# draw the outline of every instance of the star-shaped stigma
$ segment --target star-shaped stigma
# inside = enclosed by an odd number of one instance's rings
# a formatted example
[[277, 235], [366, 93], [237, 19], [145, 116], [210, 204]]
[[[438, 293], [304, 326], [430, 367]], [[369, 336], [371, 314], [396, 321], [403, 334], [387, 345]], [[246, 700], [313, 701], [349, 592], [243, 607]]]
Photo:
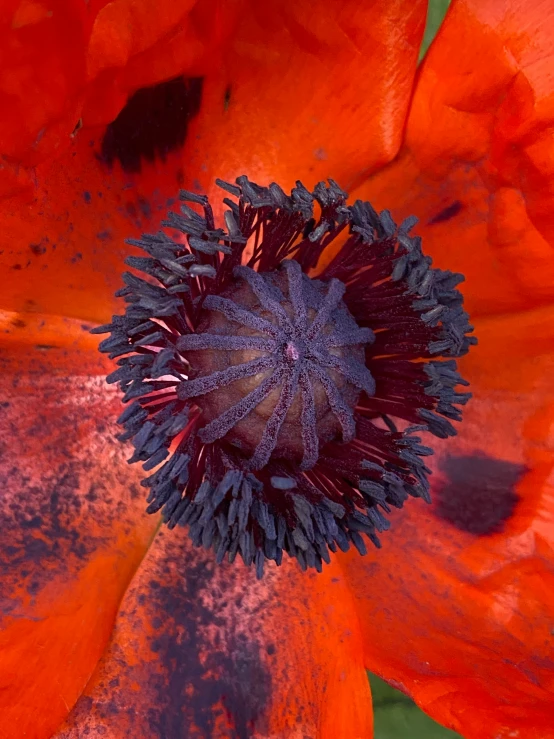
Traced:
[[248, 465], [251, 470], [263, 469], [272, 457], [296, 458], [302, 469], [310, 469], [318, 461], [320, 440], [327, 441], [341, 433], [343, 442], [352, 441], [356, 432], [353, 409], [362, 390], [370, 397], [375, 391], [375, 381], [364, 363], [364, 346], [375, 339], [370, 328], [359, 328], [342, 300], [346, 287], [336, 278], [325, 285], [306, 276], [296, 260], [286, 260], [277, 273], [259, 273], [243, 265], [234, 269], [235, 282], [223, 295], [207, 295], [202, 308], [208, 314], [196, 333], [181, 336], [176, 347], [186, 353], [196, 377], [180, 384], [178, 391], [180, 400], [196, 399], [208, 423], [199, 430], [199, 437], [204, 444], [226, 439], [243, 450], [252, 452]]

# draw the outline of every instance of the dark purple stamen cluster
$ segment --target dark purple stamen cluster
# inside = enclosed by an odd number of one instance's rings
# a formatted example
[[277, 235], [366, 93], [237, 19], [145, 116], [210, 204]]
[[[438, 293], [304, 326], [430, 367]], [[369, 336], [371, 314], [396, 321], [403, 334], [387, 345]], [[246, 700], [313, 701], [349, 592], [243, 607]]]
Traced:
[[[299, 182], [288, 197], [275, 183], [264, 189], [241, 176], [235, 185], [217, 183], [239, 202], [226, 197], [225, 229], [217, 228], [206, 197], [183, 191], [181, 213], [171, 212], [163, 226], [171, 230], [128, 242], [146, 251], [146, 257], [128, 257], [127, 264], [147, 275], [147, 279], [124, 273], [126, 313], [96, 331], [112, 334], [99, 347], [120, 365], [107, 381], [120, 383], [126, 401], [133, 401], [119, 419], [136, 450], [130, 462], [142, 461], [145, 471], [156, 470], [143, 483], [150, 491], [148, 512], [162, 510], [167, 525], [186, 524], [194, 544], [214, 548], [218, 561], [239, 555], [262, 576], [265, 558], [281, 563], [284, 550], [302, 565], [320, 569], [330, 552], [354, 546], [365, 554], [364, 534], [379, 547], [378, 533], [389, 527], [385, 514], [411, 496], [429, 500], [428, 473], [422, 458], [432, 453], [415, 433], [428, 431], [442, 438], [456, 434], [449, 419], [459, 420], [470, 394], [457, 392], [456, 385], [467, 385], [457, 372], [455, 359], [475, 344], [457, 285], [464, 277], [432, 268], [430, 259], [422, 254], [420, 239], [409, 235], [415, 218], [396, 226], [387, 210], [378, 215], [367, 202], [346, 205], [346, 194], [333, 182], [319, 184], [311, 194]], [[320, 256], [340, 236], [343, 244], [325, 269], [317, 271]], [[185, 202], [201, 206], [202, 215]]]

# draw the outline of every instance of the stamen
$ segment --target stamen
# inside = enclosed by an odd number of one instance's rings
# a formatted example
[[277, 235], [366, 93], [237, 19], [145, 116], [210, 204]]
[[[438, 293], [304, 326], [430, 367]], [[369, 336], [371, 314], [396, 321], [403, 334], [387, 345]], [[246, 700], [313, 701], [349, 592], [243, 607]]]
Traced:
[[[99, 347], [118, 363], [107, 382], [119, 384], [128, 407], [120, 416], [122, 442], [132, 440], [135, 450], [129, 462], [141, 462], [149, 475], [142, 483], [148, 490], [148, 513], [160, 511], [169, 528], [186, 525], [194, 545], [212, 548], [217, 562], [239, 556], [262, 577], [266, 558], [280, 565], [284, 551], [302, 566], [320, 570], [334, 552], [354, 547], [365, 555], [367, 539], [379, 548], [379, 535], [390, 527], [385, 516], [412, 496], [429, 502], [429, 469], [423, 461], [432, 451], [418, 434], [451, 437], [471, 394], [456, 389], [467, 383], [459, 376], [455, 360], [475, 343], [457, 286], [464, 277], [435, 269], [421, 251], [421, 238], [409, 234], [416, 222], [412, 217], [397, 227], [388, 211], [379, 214], [367, 203], [346, 204], [346, 194], [332, 181], [318, 184], [311, 194], [300, 182], [288, 196], [275, 182], [266, 189], [241, 176], [234, 184], [217, 182], [233, 199], [225, 198], [224, 228], [217, 227], [207, 197], [183, 190], [181, 212], [171, 212], [161, 226], [181, 232], [178, 241], [161, 232], [128, 241], [147, 255], [127, 257], [126, 264], [146, 275], [146, 280], [126, 271], [123, 276], [125, 286], [117, 293], [128, 303], [125, 313], [94, 332], [110, 334]], [[324, 270], [316, 269], [322, 253], [340, 234], [342, 245]]]

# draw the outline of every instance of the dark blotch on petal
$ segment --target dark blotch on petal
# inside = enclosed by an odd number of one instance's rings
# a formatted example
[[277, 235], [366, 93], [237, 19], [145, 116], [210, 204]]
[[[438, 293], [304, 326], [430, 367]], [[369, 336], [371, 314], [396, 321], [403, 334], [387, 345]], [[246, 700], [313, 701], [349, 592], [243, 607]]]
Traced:
[[[0, 620], [9, 601], [18, 602], [14, 594], [25, 588], [33, 596], [53, 582], [64, 582], [87, 565], [119, 521], [135, 521], [124, 512], [129, 506], [131, 477], [126, 469], [124, 448], [115, 442], [102, 417], [118, 407], [104, 388], [102, 379], [50, 377], [44, 372], [38, 354], [33, 361], [36, 374], [5, 375], [3, 386], [9, 400], [0, 404], [0, 528], [3, 533], [0, 539]], [[119, 510], [112, 501], [117, 491], [123, 491]], [[36, 344], [36, 349], [47, 354], [54, 347]], [[113, 463], [99, 466], [96, 455]]]
[[442, 464], [441, 468], [446, 477], [443, 487], [438, 493], [434, 507], [435, 514], [461, 530], [480, 536], [484, 536], [503, 531], [505, 523], [514, 513], [519, 497], [514, 488], [525, 471], [524, 466], [482, 455], [449, 456]]
[[[228, 567], [224, 575], [207, 552], [193, 553], [188, 540], [184, 550], [182, 540], [174, 536], [165, 538], [162, 532], [155, 540], [144, 564], [145, 571], [140, 573], [123, 601], [117, 628], [93, 696], [82, 696], [73, 710], [73, 725], [80, 728], [79, 736], [96, 736], [109, 726], [114, 735], [161, 737], [168, 739], [227, 736], [231, 739], [241, 739], [269, 733], [267, 718], [272, 696], [272, 675], [267, 666], [265, 616], [272, 604], [272, 588], [248, 591], [249, 605], [242, 604], [246, 581], [237, 568]], [[128, 629], [138, 637], [129, 641]]]
[[462, 201], [456, 200], [442, 210], [438, 213], [432, 218], [428, 221], [428, 225], [433, 225], [447, 221], [459, 214], [463, 207]]
[[35, 256], [41, 256], [46, 253], [49, 242], [48, 236], [40, 240], [40, 242], [31, 244], [29, 246], [30, 249]]
[[[161, 669], [159, 678], [151, 676], [153, 688], [158, 692], [158, 704], [163, 710], [150, 713], [150, 728], [154, 736], [181, 737], [188, 722], [202, 731], [202, 736], [208, 737], [214, 735], [218, 704], [222, 704], [233, 718], [237, 737], [247, 739], [258, 716], [264, 713], [271, 694], [271, 676], [260, 658], [261, 646], [255, 636], [251, 640], [225, 617], [226, 598], [213, 589], [213, 570], [216, 565], [205, 561], [189, 563], [183, 572], [184, 588], [178, 588], [152, 580], [148, 599], [154, 612], [171, 614], [174, 621], [173, 629], [162, 625], [152, 643], [152, 649], [158, 653]], [[228, 633], [228, 637], [217, 646], [207, 642], [205, 628], [209, 623]], [[193, 701], [188, 697], [187, 690], [191, 685], [195, 686]], [[213, 603], [217, 608], [202, 605], [204, 598]], [[220, 610], [221, 616], [213, 615]]]
[[224, 111], [227, 111], [229, 107], [231, 100], [232, 92], [232, 88], [229, 84], [225, 90], [224, 97]]
[[189, 122], [198, 112], [201, 100], [203, 82], [202, 78], [190, 78], [178, 77], [178, 78], [139, 90], [132, 96], [114, 121], [108, 125], [102, 142], [101, 157], [110, 167], [117, 159], [126, 172], [140, 172], [142, 158], [152, 161], [157, 157], [164, 159], [169, 152], [182, 146], [186, 138]]

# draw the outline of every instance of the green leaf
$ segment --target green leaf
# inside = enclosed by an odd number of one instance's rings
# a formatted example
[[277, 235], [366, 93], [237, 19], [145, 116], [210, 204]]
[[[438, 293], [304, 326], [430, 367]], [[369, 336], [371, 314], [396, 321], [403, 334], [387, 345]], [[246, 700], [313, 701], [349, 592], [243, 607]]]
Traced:
[[423, 59], [443, 20], [451, 0], [429, 0], [426, 26], [419, 56], [419, 62]]
[[419, 709], [408, 696], [391, 687], [382, 680], [373, 675], [369, 674], [373, 698], [374, 718], [374, 739], [463, 739], [458, 734], [441, 726]]

